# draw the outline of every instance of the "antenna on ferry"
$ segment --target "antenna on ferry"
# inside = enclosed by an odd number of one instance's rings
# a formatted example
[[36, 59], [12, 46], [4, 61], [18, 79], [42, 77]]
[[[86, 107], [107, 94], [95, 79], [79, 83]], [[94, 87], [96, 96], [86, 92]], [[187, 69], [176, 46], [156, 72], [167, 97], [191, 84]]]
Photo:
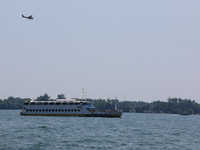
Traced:
[[84, 99], [84, 86], [82, 89], [82, 99]]
[[85, 102], [86, 100], [86, 96], [87, 92], [85, 92], [84, 96]]
[[117, 110], [117, 94], [115, 97], [115, 110]]

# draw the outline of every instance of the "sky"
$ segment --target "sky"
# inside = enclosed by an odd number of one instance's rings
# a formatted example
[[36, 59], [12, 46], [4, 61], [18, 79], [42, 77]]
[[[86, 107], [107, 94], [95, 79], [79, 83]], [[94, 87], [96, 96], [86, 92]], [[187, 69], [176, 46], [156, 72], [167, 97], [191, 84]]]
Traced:
[[[10, 96], [35, 99], [39, 96], [47, 93], [51, 98], [55, 99], [58, 94], [65, 94], [66, 98], [83, 98], [82, 89], [83, 87], [86, 98], [101, 99], [113, 98], [117, 97], [121, 101], [138, 101], [151, 102], [159, 100], [165, 101], [170, 97], [194, 100], [200, 104], [200, 16], [200, 0], [139, 0], [101, 0], [97, 1], [91, 0], [46, 0], [42, 1], [36, 0], [32, 1], [22, 0], [1, 0], [0, 13], [0, 99], [4, 99]], [[34, 19], [30, 20], [21, 17], [22, 14], [26, 16], [33, 15]]]

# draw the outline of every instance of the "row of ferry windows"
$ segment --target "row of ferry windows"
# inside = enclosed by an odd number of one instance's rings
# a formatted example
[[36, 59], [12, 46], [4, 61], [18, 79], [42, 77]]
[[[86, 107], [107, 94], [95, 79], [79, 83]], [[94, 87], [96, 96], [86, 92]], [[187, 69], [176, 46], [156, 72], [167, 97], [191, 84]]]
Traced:
[[39, 112], [37, 111], [42, 112], [55, 112], [53, 111], [58, 112], [80, 112], [80, 109], [26, 109], [27, 112]]
[[[32, 102], [30, 103], [24, 103], [24, 105], [30, 105], [28, 104], [33, 105], [80, 105], [80, 103], [65, 103], [67, 102], [63, 103], [56, 103], [52, 102], [48, 103], [49, 102], [42, 102], [44, 103], [40, 102], [36, 102], [38, 103]], [[83, 103], [83, 105], [90, 105], [87, 103]]]

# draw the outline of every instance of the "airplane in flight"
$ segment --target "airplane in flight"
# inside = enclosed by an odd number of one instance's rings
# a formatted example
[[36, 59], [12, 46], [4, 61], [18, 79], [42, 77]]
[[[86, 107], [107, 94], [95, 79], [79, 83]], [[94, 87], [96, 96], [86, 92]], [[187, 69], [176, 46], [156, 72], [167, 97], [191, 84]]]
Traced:
[[25, 18], [30, 19], [28, 20], [33, 19], [32, 15], [28, 17], [27, 17], [22, 14], [22, 17]]

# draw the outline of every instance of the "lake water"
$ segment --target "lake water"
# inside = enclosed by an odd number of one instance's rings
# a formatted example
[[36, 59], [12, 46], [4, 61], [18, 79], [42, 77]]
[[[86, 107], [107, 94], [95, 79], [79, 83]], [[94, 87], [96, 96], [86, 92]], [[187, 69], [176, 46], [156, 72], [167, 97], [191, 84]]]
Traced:
[[74, 150], [84, 149], [88, 150], [93, 149], [105, 150], [110, 149], [136, 150], [134, 149], [149, 150], [173, 149], [182, 150], [200, 150], [200, 116], [196, 115], [186, 116], [162, 114], [146, 114], [124, 113], [121, 118], [101, 118], [71, 117], [60, 117], [26, 116], [19, 116], [20, 110], [0, 110], [0, 150], [15, 149], [49, 150], [53, 149]]

